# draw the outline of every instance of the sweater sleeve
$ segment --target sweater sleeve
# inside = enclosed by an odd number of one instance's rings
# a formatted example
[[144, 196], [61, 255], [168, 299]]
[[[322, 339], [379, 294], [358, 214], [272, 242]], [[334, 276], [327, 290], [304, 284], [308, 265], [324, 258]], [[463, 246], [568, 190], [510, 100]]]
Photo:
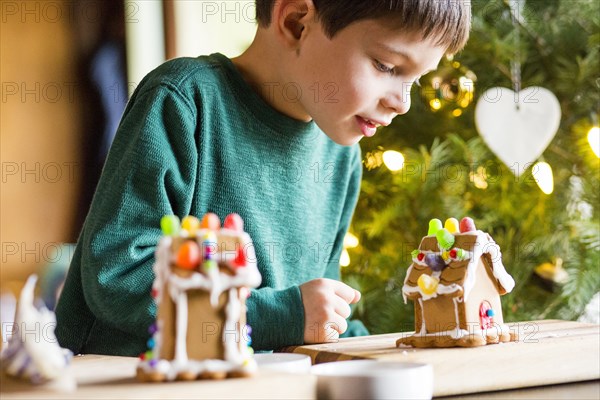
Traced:
[[[304, 338], [304, 310], [299, 286], [293, 286], [283, 290], [277, 290], [270, 288], [263, 288], [253, 291], [251, 296], [248, 300], [248, 320], [252, 328], [253, 347], [258, 350], [272, 350], [286, 346], [303, 344]], [[344, 237], [348, 229], [359, 194], [362, 171], [360, 149], [358, 145], [350, 165], [350, 176], [336, 235], [331, 254], [324, 277], [339, 280], [340, 276], [339, 267], [339, 259], [343, 246]], [[363, 325], [358, 321], [352, 321], [351, 326], [359, 327], [358, 332], [365, 334], [366, 330], [359, 328]]]
[[252, 328], [252, 347], [259, 351], [272, 350], [287, 346], [303, 344], [304, 336], [304, 311], [299, 286], [292, 286], [286, 289], [278, 290], [267, 287], [259, 289], [253, 291], [247, 302], [248, 314], [247, 313], [248, 322]]
[[[362, 158], [360, 148], [357, 144], [357, 150], [352, 165], [352, 174], [349, 183], [347, 195], [343, 211], [341, 217], [337, 236], [333, 246], [332, 253], [330, 258], [326, 277], [333, 279], [340, 280], [340, 272], [339, 261], [343, 247], [344, 238], [349, 228], [359, 195], [362, 176]], [[341, 337], [348, 337], [369, 335], [369, 332], [360, 320], [348, 320], [348, 328]]]
[[350, 167], [351, 172], [345, 199], [344, 205], [338, 225], [337, 234], [334, 241], [325, 276], [327, 278], [340, 280], [340, 269], [339, 262], [343, 246], [345, 236], [348, 231], [357, 202], [359, 195], [362, 176], [362, 160], [360, 148], [357, 144]]
[[166, 84], [159, 84], [136, 93], [128, 105], [119, 127], [82, 232], [71, 268], [78, 270], [79, 282], [67, 282], [66, 284], [81, 285], [86, 304], [96, 320], [126, 334], [145, 340], [147, 329], [155, 315], [156, 307], [150, 295], [154, 275], [152, 269], [154, 250], [161, 234], [159, 223], [161, 217], [166, 214], [186, 215], [191, 206], [197, 171], [196, 113], [177, 89]]

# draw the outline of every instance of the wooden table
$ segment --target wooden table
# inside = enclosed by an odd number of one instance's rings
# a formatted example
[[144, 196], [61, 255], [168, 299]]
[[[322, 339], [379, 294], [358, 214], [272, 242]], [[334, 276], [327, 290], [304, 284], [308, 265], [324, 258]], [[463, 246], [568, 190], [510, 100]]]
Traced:
[[255, 378], [240, 378], [215, 381], [203, 380], [188, 382], [142, 383], [134, 379], [138, 358], [91, 355], [74, 357], [71, 367], [78, 384], [75, 392], [62, 392], [47, 388], [38, 388], [2, 375], [0, 386], [0, 399], [7, 399], [176, 399], [196, 399], [200, 398], [211, 399], [311, 399], [315, 398], [316, 378], [310, 375], [296, 375], [265, 371], [261, 371]]
[[[78, 382], [77, 391], [68, 393], [55, 391], [48, 388], [37, 388], [4, 376], [0, 377], [0, 399], [7, 399], [178, 399], [315, 399], [316, 381], [315, 377], [310, 375], [293, 375], [263, 372], [253, 379], [233, 379], [222, 381], [204, 381], [150, 384], [139, 383], [134, 378], [137, 358], [87, 355], [75, 358], [72, 365], [73, 372]], [[596, 400], [600, 398], [600, 381], [584, 382], [487, 393], [480, 393], [451, 398], [468, 400], [481, 399], [559, 399]]]
[[516, 342], [497, 344], [473, 348], [417, 349], [409, 347], [397, 348], [395, 344], [397, 339], [413, 332], [380, 335], [343, 339], [336, 343], [286, 348], [285, 351], [310, 355], [314, 364], [327, 362], [357, 359], [376, 359], [382, 361], [414, 362], [431, 364], [434, 369], [434, 396], [458, 395], [564, 383], [600, 379], [600, 326], [591, 324], [586, 324], [570, 321], [545, 320], [508, 324], [511, 331], [518, 332], [520, 339]]
[[[333, 360], [335, 355], [340, 359], [358, 358], [403, 359], [413, 361], [426, 361], [434, 365], [436, 392], [438, 396], [452, 392], [464, 394], [457, 398], [524, 399], [555, 398], [578, 399], [600, 399], [598, 343], [598, 326], [552, 321], [545, 321], [540, 327], [538, 336], [532, 336], [531, 340], [538, 340], [539, 347], [527, 343], [501, 344], [479, 349], [429, 349], [425, 350], [399, 349], [392, 351], [394, 341], [400, 334], [380, 335], [361, 338], [342, 339], [336, 344], [297, 347], [292, 350], [301, 353], [309, 353], [320, 361], [327, 359]], [[89, 355], [74, 357], [71, 368], [78, 385], [77, 390], [69, 393], [57, 392], [47, 388], [35, 387], [2, 375], [0, 382], [0, 399], [106, 399], [111, 398], [134, 399], [204, 398], [217, 399], [314, 399], [316, 391], [316, 377], [306, 374], [286, 374], [261, 370], [256, 378], [150, 384], [137, 382], [135, 378], [136, 358]], [[495, 352], [503, 348], [510, 357], [499, 358], [499, 365], [492, 365], [496, 381], [506, 380], [505, 375], [518, 377], [523, 386], [548, 383], [548, 377], [556, 377], [560, 372], [568, 377], [561, 380], [571, 382], [575, 380], [568, 370], [574, 367], [572, 360], [579, 357], [584, 365], [576, 368], [578, 377], [593, 381], [487, 393], [479, 393], [484, 390], [473, 390], [472, 382], [480, 377], [479, 366], [469, 361], [474, 355], [482, 352], [487, 357], [496, 357]], [[595, 346], [580, 349], [570, 354], [564, 353], [569, 346], [561, 345], [560, 340], [582, 344], [595, 340]], [[443, 355], [449, 351], [464, 359], [454, 368], [449, 368], [448, 358], [442, 363]], [[516, 345], [520, 354], [515, 354], [507, 347]], [[445, 389], [442, 384], [451, 388], [462, 387], [460, 391]], [[511, 386], [495, 387], [495, 389], [506, 389]], [[595, 360], [591, 366], [586, 363], [591, 359]], [[473, 395], [463, 395], [470, 392], [480, 392]], [[539, 378], [527, 380], [525, 376]], [[556, 337], [549, 337], [551, 330]], [[475, 375], [460, 375], [464, 373]]]

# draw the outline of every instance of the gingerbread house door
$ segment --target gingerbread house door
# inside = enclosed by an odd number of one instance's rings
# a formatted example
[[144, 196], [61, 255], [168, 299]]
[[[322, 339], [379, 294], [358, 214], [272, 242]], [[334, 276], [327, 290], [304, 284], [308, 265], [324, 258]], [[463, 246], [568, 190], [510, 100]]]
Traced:
[[479, 311], [480, 323], [481, 329], [487, 329], [492, 327], [494, 323], [493, 318], [495, 313], [490, 303], [485, 299], [480, 305]]

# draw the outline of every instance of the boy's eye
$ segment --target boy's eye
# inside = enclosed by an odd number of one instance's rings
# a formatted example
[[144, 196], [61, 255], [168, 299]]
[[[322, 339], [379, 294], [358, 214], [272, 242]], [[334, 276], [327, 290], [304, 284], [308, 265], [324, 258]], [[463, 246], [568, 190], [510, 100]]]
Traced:
[[376, 60], [375, 61], [375, 66], [378, 71], [385, 73], [394, 74], [394, 68], [391, 68]]

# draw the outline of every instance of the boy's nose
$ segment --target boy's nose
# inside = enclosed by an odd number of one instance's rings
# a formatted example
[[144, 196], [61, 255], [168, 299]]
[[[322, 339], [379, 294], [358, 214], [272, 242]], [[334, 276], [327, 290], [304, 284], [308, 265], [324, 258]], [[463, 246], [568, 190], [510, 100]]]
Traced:
[[408, 95], [397, 94], [386, 96], [381, 102], [384, 107], [388, 110], [393, 111], [397, 115], [402, 115], [407, 113], [410, 109], [411, 103], [410, 93], [406, 94]]
[[387, 109], [392, 110], [395, 114], [400, 115], [405, 114], [409, 111], [411, 104], [411, 97], [410, 95], [412, 84], [403, 84], [388, 93], [382, 100], [382, 105]]

